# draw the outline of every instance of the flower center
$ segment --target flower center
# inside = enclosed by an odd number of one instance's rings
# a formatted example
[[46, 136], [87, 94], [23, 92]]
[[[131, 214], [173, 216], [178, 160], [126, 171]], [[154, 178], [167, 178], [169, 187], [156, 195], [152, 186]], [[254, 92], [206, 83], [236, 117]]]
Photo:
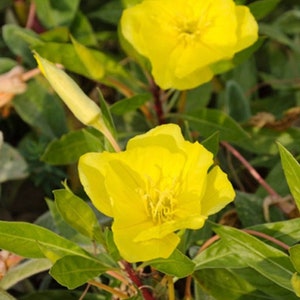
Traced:
[[176, 23], [176, 29], [178, 33], [178, 37], [179, 41], [184, 43], [187, 44], [192, 42], [198, 38], [200, 37], [201, 32], [199, 26], [198, 21], [193, 21], [187, 20], [189, 21], [183, 20], [178, 20]]
[[144, 201], [146, 210], [148, 215], [152, 220], [156, 224], [161, 224], [173, 220], [176, 207], [179, 185], [177, 179], [169, 180], [163, 182], [159, 181], [155, 184], [149, 177], [147, 186], [146, 191], [140, 191], [141, 196]]

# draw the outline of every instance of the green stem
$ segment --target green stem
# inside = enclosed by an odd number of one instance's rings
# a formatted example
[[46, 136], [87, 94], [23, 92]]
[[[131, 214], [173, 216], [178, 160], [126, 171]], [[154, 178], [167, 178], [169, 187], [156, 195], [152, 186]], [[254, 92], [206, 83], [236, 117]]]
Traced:
[[168, 299], [171, 300], [175, 300], [175, 292], [173, 278], [172, 276], [167, 276], [168, 286]]

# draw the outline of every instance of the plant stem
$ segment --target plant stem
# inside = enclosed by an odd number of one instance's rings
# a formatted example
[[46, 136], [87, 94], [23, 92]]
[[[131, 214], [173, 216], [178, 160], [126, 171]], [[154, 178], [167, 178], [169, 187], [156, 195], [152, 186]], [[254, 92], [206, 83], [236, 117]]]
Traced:
[[161, 124], [165, 123], [164, 117], [164, 113], [161, 99], [160, 94], [161, 90], [160, 89], [151, 77], [150, 86], [150, 90], [153, 96], [154, 100], [154, 107], [156, 112], [158, 123]]
[[155, 298], [149, 292], [147, 289], [145, 289], [140, 279], [135, 272], [132, 267], [131, 264], [126, 261], [122, 261], [122, 263], [129, 277], [136, 286], [140, 289], [144, 299], [147, 300], [155, 300]]
[[[253, 230], [247, 229], [241, 229], [241, 231], [243, 231], [251, 235], [260, 237], [265, 239], [281, 247], [286, 250], [290, 250], [290, 246], [271, 236], [264, 233]], [[219, 235], [215, 235], [209, 239], [202, 245], [197, 254], [198, 254], [203, 251], [211, 245], [216, 241], [220, 239], [220, 237]]]
[[112, 294], [120, 298], [121, 299], [127, 299], [128, 297], [127, 295], [113, 288], [99, 282], [92, 280], [88, 282], [91, 285], [95, 286]]
[[260, 175], [250, 164], [236, 149], [226, 142], [225, 143], [224, 141], [220, 143], [231, 153], [244, 165], [249, 172], [260, 185], [267, 191], [269, 195], [273, 197], [280, 198], [280, 195], [263, 179]]
[[91, 285], [92, 284], [88, 283], [85, 289], [79, 299], [79, 300], [83, 300], [87, 293]]
[[168, 297], [169, 295], [168, 299], [171, 300], [175, 300], [175, 292], [173, 278], [172, 276], [167, 276], [168, 288]]

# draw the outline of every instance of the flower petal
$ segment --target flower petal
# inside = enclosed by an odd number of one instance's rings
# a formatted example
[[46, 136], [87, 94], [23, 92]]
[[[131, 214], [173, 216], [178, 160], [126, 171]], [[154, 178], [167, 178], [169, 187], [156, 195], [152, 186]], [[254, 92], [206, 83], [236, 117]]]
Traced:
[[165, 125], [158, 126], [150, 130], [146, 133], [135, 137], [129, 140], [126, 148], [128, 150], [139, 147], [158, 146], [164, 147], [172, 152], [176, 152], [180, 143], [184, 142], [180, 127], [175, 124], [163, 124]]
[[175, 233], [168, 234], [162, 239], [151, 239], [143, 241], [135, 242], [136, 234], [149, 228], [149, 224], [139, 225], [129, 228], [120, 226], [115, 222], [113, 225], [112, 229], [114, 233], [114, 240], [117, 246], [120, 253], [124, 259], [130, 262], [146, 261], [151, 260], [157, 258], [166, 258], [170, 256], [179, 243], [180, 239]]
[[234, 190], [231, 184], [228, 180], [227, 175], [216, 165], [208, 174], [207, 190], [201, 202], [202, 204], [202, 214], [207, 216], [215, 213], [219, 211], [223, 208], [229, 203], [230, 203], [235, 196]]
[[153, 239], [163, 239], [169, 234], [181, 229], [187, 229], [185, 228], [194, 229], [198, 229], [202, 227], [203, 227], [204, 223], [207, 218], [198, 214], [197, 216], [194, 216], [183, 219], [180, 219], [152, 227], [150, 227], [142, 231], [135, 237], [134, 241], [137, 242], [145, 241]]
[[105, 185], [106, 177], [106, 169], [108, 162], [112, 159], [115, 154], [111, 153], [104, 152], [102, 153], [88, 153], [81, 156], [79, 161], [78, 168], [80, 180], [83, 186], [85, 191], [97, 209], [106, 215], [112, 217], [113, 215], [110, 197]]
[[242, 50], [248, 47], [254, 43], [258, 38], [258, 26], [256, 21], [253, 16], [250, 12], [249, 8], [245, 6], [236, 6], [236, 14], [238, 22], [237, 32], [238, 40], [235, 51], [237, 52]]

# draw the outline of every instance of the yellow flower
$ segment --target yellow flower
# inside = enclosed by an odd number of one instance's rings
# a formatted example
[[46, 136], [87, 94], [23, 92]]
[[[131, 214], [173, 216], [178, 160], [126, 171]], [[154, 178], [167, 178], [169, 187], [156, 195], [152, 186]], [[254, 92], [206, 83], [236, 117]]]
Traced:
[[235, 53], [253, 44], [258, 39], [258, 25], [246, 6], [235, 5], [234, 0], [145, 0], [140, 3], [124, 10], [121, 20], [121, 32], [124, 37], [140, 54], [149, 59], [152, 66], [152, 74], [157, 84], [163, 89], [174, 88], [182, 90], [192, 88], [210, 80], [213, 76], [212, 66], [217, 62], [230, 60]]
[[79, 165], [79, 173], [81, 182], [96, 208], [114, 219], [112, 227], [115, 242], [123, 258], [130, 262], [145, 261], [160, 257], [167, 258], [174, 250], [179, 242], [179, 237], [175, 232], [181, 229], [197, 229], [202, 227], [208, 215], [214, 214], [234, 199], [235, 193], [225, 173], [217, 166], [209, 170], [213, 164], [213, 155], [197, 142], [193, 143], [184, 140], [179, 127], [173, 124], [159, 126], [144, 134], [135, 137], [129, 140], [125, 151], [117, 153], [87, 153], [80, 158]]

